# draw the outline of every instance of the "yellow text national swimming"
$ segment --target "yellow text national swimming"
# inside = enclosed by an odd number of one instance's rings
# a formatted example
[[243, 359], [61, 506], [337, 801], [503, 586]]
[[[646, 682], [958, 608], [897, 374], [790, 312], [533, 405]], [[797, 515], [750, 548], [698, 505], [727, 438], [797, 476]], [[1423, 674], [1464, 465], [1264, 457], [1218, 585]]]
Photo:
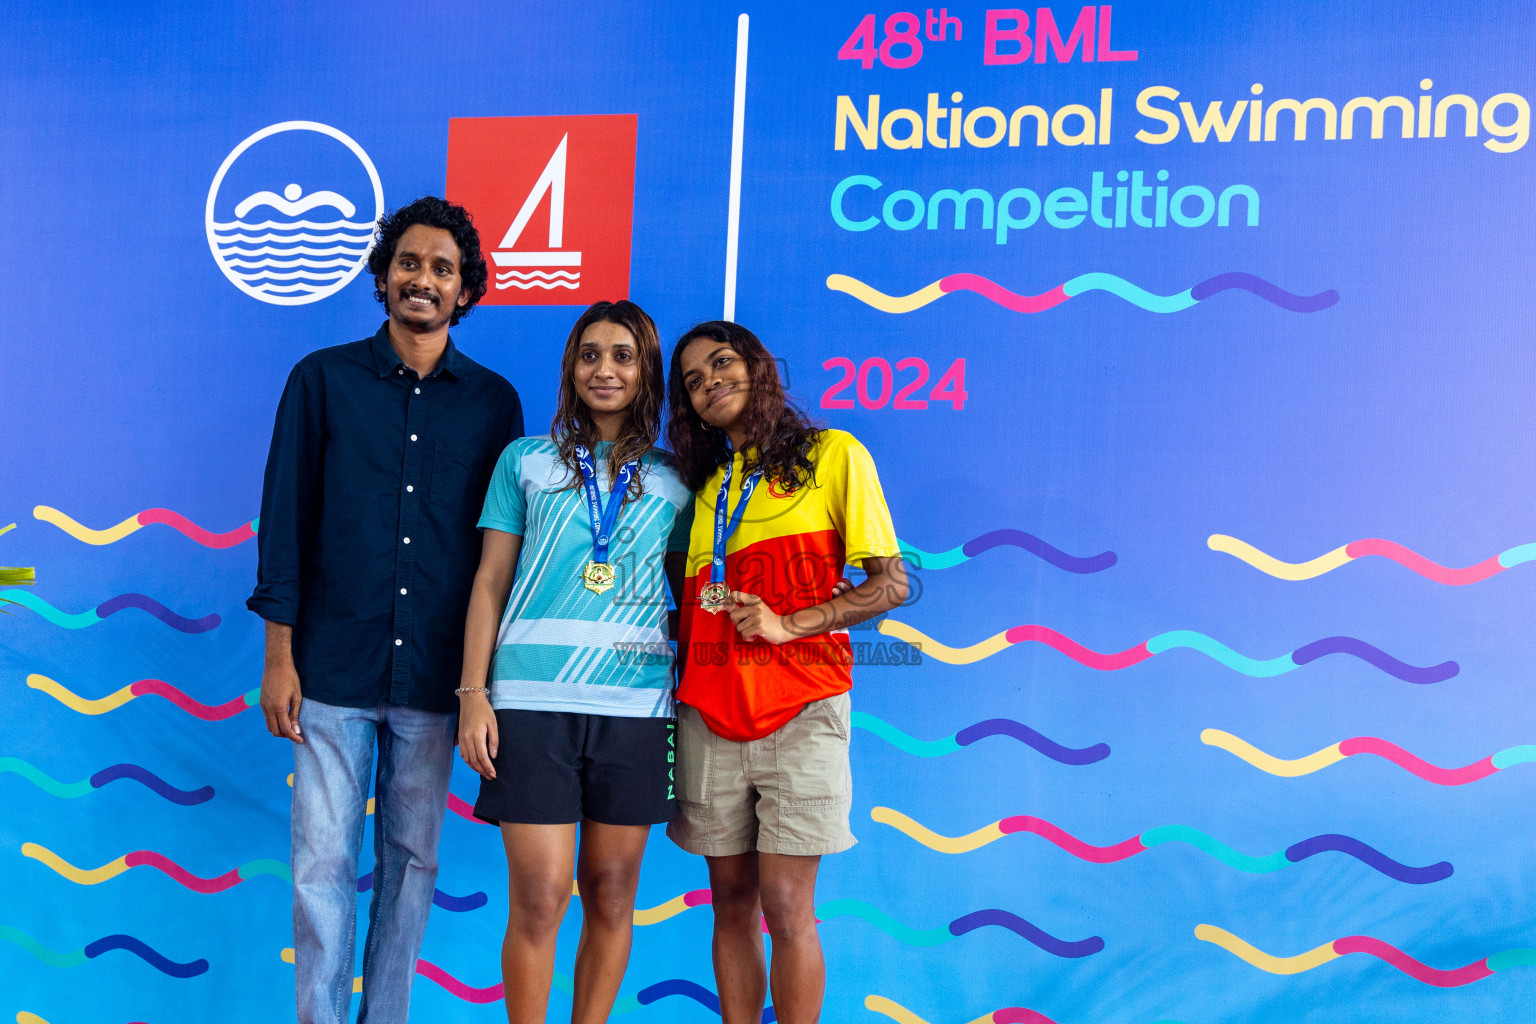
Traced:
[[[1144, 144], [1161, 145], [1183, 140], [1193, 143], [1345, 141], [1357, 139], [1481, 138], [1486, 149], [1498, 153], [1514, 153], [1527, 143], [1530, 131], [1530, 104], [1523, 95], [1501, 91], [1482, 101], [1458, 92], [1435, 98], [1432, 79], [1420, 81], [1421, 96], [1360, 96], [1338, 102], [1324, 97], [1264, 99], [1262, 83], [1252, 84], [1249, 100], [1189, 102], [1175, 88], [1160, 85], [1143, 88], [1136, 97], [1135, 110], [1142, 119], [1133, 137]], [[848, 94], [835, 98], [834, 150], [847, 150], [850, 139], [865, 150], [953, 149], [1061, 145], [1109, 145], [1115, 120], [1113, 89], [1103, 88], [1094, 103], [1069, 102], [1051, 109], [1035, 104], [965, 107], [962, 92], [951, 92], [945, 105], [939, 92], [928, 93], [922, 107], [882, 109], [882, 96], [869, 93], [861, 109]]]

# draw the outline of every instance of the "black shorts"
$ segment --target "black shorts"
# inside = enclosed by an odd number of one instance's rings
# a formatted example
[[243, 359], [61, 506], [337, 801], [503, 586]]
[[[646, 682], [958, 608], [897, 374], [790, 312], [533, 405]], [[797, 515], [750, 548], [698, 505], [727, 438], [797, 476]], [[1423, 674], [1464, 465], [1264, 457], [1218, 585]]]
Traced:
[[673, 772], [675, 761], [675, 720], [670, 718], [633, 718], [580, 713], [497, 709], [498, 754], [493, 760], [497, 778], [482, 780], [474, 811], [475, 817], [493, 824], [570, 824], [585, 820], [614, 825], [652, 825], [670, 821], [676, 813]]

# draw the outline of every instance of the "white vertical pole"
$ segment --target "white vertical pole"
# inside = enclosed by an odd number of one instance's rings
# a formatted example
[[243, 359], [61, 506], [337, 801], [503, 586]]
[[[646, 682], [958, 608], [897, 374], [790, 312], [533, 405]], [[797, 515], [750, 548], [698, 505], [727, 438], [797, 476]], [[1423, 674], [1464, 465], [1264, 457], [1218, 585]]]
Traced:
[[741, 184], [744, 137], [745, 96], [748, 47], [749, 17], [745, 12], [738, 16], [734, 89], [733, 121], [725, 273], [725, 286], [723, 319], [730, 321], [735, 319]]

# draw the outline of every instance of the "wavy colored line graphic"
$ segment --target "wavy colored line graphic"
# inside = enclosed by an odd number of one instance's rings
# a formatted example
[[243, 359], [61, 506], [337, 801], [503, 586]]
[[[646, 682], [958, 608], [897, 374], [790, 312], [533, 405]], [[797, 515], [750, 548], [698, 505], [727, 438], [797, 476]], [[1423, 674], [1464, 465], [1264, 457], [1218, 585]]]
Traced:
[[256, 536], [259, 520], [254, 520], [224, 533], [213, 533], [169, 509], [153, 508], [138, 513], [109, 528], [97, 530], [86, 527], [61, 511], [45, 505], [37, 505], [33, 511], [34, 517], [55, 526], [77, 540], [93, 545], [106, 545], [114, 543], [146, 526], [160, 524], [169, 526], [200, 545], [216, 549], [230, 548]]
[[133, 868], [143, 866], [155, 868], [186, 888], [202, 894], [211, 894], [224, 891], [254, 877], [271, 875], [291, 884], [291, 874], [287, 864], [266, 858], [249, 862], [215, 877], [207, 878], [194, 875], [164, 855], [152, 850], [133, 851], [94, 869], [82, 869], [71, 864], [47, 848], [27, 841], [21, 848], [23, 856], [37, 860], [76, 885], [95, 885], [107, 881]]
[[[472, 911], [486, 905], [488, 898], [485, 892], [476, 892], [463, 896], [454, 896], [434, 887], [433, 904], [446, 911], [457, 913]], [[373, 871], [358, 878], [357, 891], [361, 893], [371, 890], [373, 883]]]
[[[1058, 1024], [1053, 1019], [1038, 1011], [1020, 1007], [1005, 1007], [984, 1014], [968, 1024]], [[881, 1014], [900, 1024], [930, 1024], [899, 1003], [879, 995], [866, 996], [864, 1004], [867, 1009]], [[1151, 1024], [1181, 1024], [1181, 1022], [1164, 1019]]]
[[951, 854], [970, 852], [1010, 834], [1033, 832], [1081, 860], [1102, 864], [1123, 860], [1165, 843], [1176, 842], [1191, 846], [1228, 866], [1249, 873], [1271, 873], [1323, 852], [1342, 852], [1392, 879], [1411, 884], [1427, 884], [1443, 880], [1453, 874], [1453, 865], [1444, 861], [1422, 867], [1406, 866], [1353, 837], [1334, 834], [1316, 836], [1294, 844], [1278, 853], [1257, 857], [1238, 852], [1200, 830], [1184, 825], [1158, 826], [1111, 846], [1090, 845], [1046, 820], [1031, 816], [1007, 817], [961, 837], [941, 836], [893, 808], [877, 806], [870, 811], [872, 820], [892, 826], [928, 848]]
[[34, 612], [53, 624], [68, 629], [88, 628], [124, 609], [135, 608], [146, 612], [172, 628], [185, 633], [194, 634], [206, 632], [217, 627], [222, 620], [215, 612], [198, 619], [188, 619], [169, 609], [159, 602], [142, 594], [130, 593], [111, 598], [95, 607], [79, 613], [65, 613], [21, 587], [0, 591], [1, 596]]
[[[648, 985], [635, 995], [618, 998], [611, 1012], [613, 1016], [623, 1015], [664, 998], [675, 995], [690, 998], [716, 1014], [720, 1013], [718, 996], [707, 988], [685, 979], [668, 979]], [[499, 983], [491, 986], [473, 987], [455, 977], [439, 966], [425, 959], [418, 959], [415, 973], [434, 982], [451, 994], [467, 1002], [478, 1004], [493, 1003], [503, 998], [503, 986]], [[572, 978], [556, 970], [553, 979], [553, 987], [569, 995], [573, 992]], [[775, 1010], [770, 1006], [763, 1011], [762, 1024], [775, 1024]], [[281, 951], [281, 959], [290, 965], [295, 962], [294, 949], [286, 948]], [[354, 994], [361, 992], [362, 978], [355, 977], [353, 987]]]
[[904, 944], [919, 946], [936, 946], [980, 928], [990, 926], [1003, 927], [1048, 953], [1065, 958], [1079, 958], [1099, 952], [1104, 948], [1104, 940], [1098, 936], [1076, 941], [1063, 940], [1053, 936], [1017, 915], [997, 909], [985, 909], [962, 916], [946, 926], [924, 930], [911, 928], [877, 908], [863, 901], [851, 899], [829, 901], [815, 909], [819, 921], [828, 921], [841, 917], [855, 917], [865, 921]]
[[1456, 786], [1478, 781], [1512, 765], [1536, 761], [1536, 745], [1513, 747], [1459, 768], [1443, 768], [1428, 762], [1395, 744], [1380, 738], [1365, 736], [1346, 739], [1301, 758], [1287, 760], [1274, 757], [1238, 737], [1218, 729], [1204, 729], [1201, 734], [1202, 743], [1223, 749], [1265, 772], [1282, 777], [1299, 777], [1322, 769], [1352, 756], [1370, 754], [1383, 758], [1424, 780], [1443, 786]]
[[926, 551], [899, 540], [902, 553], [919, 568], [934, 570], [951, 568], [994, 548], [1005, 546], [1016, 547], [1038, 557], [1057, 568], [1077, 574], [1095, 573], [1108, 569], [1117, 563], [1118, 557], [1113, 551], [1106, 551], [1094, 556], [1080, 557], [1064, 552], [1033, 534], [1013, 529], [1001, 529], [984, 534], [947, 551], [934, 553]]
[[[447, 809], [459, 816], [471, 822], [483, 825], [491, 824], [473, 816], [472, 805], [450, 792], [447, 799]], [[366, 803], [365, 815], [373, 815], [375, 811], [375, 799], [370, 797]], [[291, 788], [293, 784], [293, 774], [289, 773], [286, 778], [286, 784]], [[254, 699], [259, 700], [259, 689], [253, 692], [258, 696]]]
[[13, 773], [21, 776], [55, 797], [70, 799], [79, 797], [120, 779], [129, 779], [140, 783], [165, 799], [184, 806], [200, 804], [212, 798], [215, 792], [211, 786], [204, 786], [196, 790], [182, 790], [172, 786], [141, 766], [125, 763], [111, 766], [95, 773], [86, 780], [73, 783], [60, 783], [20, 758], [6, 757], [0, 759], [0, 774]]
[[905, 623], [887, 618], [880, 622], [878, 631], [919, 648], [922, 653], [948, 664], [972, 664], [1022, 642], [1043, 643], [1083, 665], [1103, 671], [1123, 669], [1175, 648], [1193, 649], [1235, 671], [1256, 678], [1271, 678], [1332, 654], [1347, 654], [1405, 682], [1417, 684], [1437, 683], [1457, 675], [1459, 666], [1454, 660], [1427, 667], [1409, 665], [1358, 639], [1342, 636], [1326, 638], [1307, 644], [1291, 653], [1263, 661], [1247, 657], [1204, 634], [1187, 630], [1168, 631], [1124, 651], [1105, 654], [1088, 649], [1055, 630], [1039, 625], [1019, 625], [966, 648], [953, 648], [938, 642]]
[[937, 757], [953, 753], [980, 740], [993, 736], [1008, 736], [1063, 764], [1084, 765], [1097, 762], [1109, 756], [1110, 748], [1102, 742], [1085, 748], [1070, 748], [1057, 743], [1032, 728], [1010, 719], [991, 719], [973, 724], [948, 737], [935, 740], [918, 740], [870, 713], [855, 710], [852, 714], [852, 725], [870, 732], [906, 753], [921, 757]]
[[220, 721], [231, 717], [259, 704], [259, 688], [255, 688], [220, 705], [213, 706], [200, 703], [170, 684], [159, 679], [140, 679], [105, 697], [92, 700], [80, 697], [51, 678], [38, 674], [30, 674], [27, 678], [28, 687], [41, 690], [78, 713], [89, 715], [98, 715], [117, 709], [136, 697], [153, 695], [164, 698], [188, 714], [205, 721]]
[[1357, 559], [1374, 556], [1387, 558], [1432, 581], [1446, 585], [1461, 586], [1482, 581], [1517, 565], [1536, 560], [1536, 543], [1522, 544], [1471, 566], [1457, 568], [1441, 565], [1394, 541], [1373, 538], [1354, 541], [1308, 561], [1297, 563], [1284, 562], [1237, 538], [1221, 534], [1212, 534], [1207, 541], [1209, 549], [1229, 554], [1271, 576], [1292, 581], [1313, 579]]
[[893, 314], [910, 313], [957, 291], [972, 291], [1011, 311], [1028, 314], [1042, 312], [1090, 291], [1105, 291], [1146, 311], [1163, 314], [1185, 310], [1225, 290], [1244, 290], [1287, 311], [1306, 313], [1321, 311], [1339, 302], [1338, 292], [1330, 289], [1310, 296], [1297, 295], [1255, 275], [1238, 272], [1224, 273], [1201, 282], [1182, 292], [1159, 296], [1113, 274], [1094, 272], [1081, 275], [1038, 295], [1020, 295], [980, 275], [961, 273], [947, 275], [919, 290], [903, 296], [888, 295], [855, 278], [841, 274], [830, 274], [825, 283], [830, 290], [842, 292], [876, 309]]
[[176, 978], [190, 978], [206, 972], [209, 966], [207, 960], [199, 959], [185, 964], [170, 960], [139, 939], [125, 934], [117, 934], [105, 936], [90, 943], [80, 950], [62, 953], [48, 948], [20, 930], [0, 924], [0, 939], [19, 946], [41, 961], [55, 967], [73, 967], [113, 950], [123, 950], [137, 956], [160, 972]]
[[1194, 931], [1198, 939], [1218, 946], [1255, 967], [1273, 974], [1293, 974], [1303, 972], [1352, 953], [1364, 953], [1378, 958], [1418, 981], [1436, 987], [1457, 987], [1474, 982], [1511, 967], [1536, 965], [1536, 949], [1517, 948], [1503, 951], [1459, 968], [1445, 969], [1430, 967], [1382, 940], [1369, 936], [1346, 936], [1321, 945], [1304, 953], [1288, 957], [1278, 957], [1261, 950], [1228, 931], [1209, 924], [1200, 924]]

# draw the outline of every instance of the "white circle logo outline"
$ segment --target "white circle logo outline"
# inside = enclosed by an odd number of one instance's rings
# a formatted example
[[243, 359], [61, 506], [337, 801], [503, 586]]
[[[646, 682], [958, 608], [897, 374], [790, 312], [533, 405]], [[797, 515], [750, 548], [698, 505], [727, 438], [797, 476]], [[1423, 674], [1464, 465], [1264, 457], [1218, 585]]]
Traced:
[[227, 172], [236, 160], [254, 144], [273, 135], [295, 130], [313, 131], [327, 136], [345, 145], [361, 162], [369, 177], [375, 202], [374, 222], [384, 214], [384, 205], [382, 184], [374, 164], [364, 150], [348, 134], [322, 123], [304, 120], [293, 120], [273, 124], [250, 135], [235, 147], [223, 161], [212, 182], [205, 205], [205, 231], [211, 252], [219, 268], [229, 281], [247, 295], [269, 304], [294, 306], [312, 303], [331, 296], [351, 282], [365, 266], [373, 247], [372, 242], [357, 262], [342, 278], [325, 289], [307, 295], [281, 296], [260, 292], [242, 280], [227, 267], [218, 249], [214, 228], [214, 208], [219, 189]]

